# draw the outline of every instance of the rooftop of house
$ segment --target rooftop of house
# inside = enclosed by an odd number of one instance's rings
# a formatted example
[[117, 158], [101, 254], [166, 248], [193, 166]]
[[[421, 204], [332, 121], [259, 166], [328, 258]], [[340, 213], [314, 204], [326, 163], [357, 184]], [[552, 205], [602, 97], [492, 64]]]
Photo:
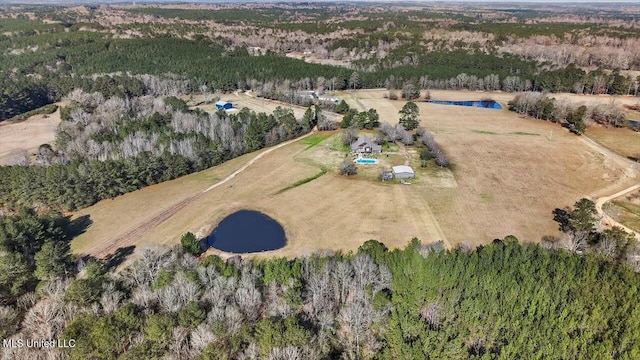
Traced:
[[357, 140], [352, 143], [351, 146], [351, 150], [355, 150], [362, 147], [369, 147], [377, 149], [380, 148], [381, 150], [381, 145], [379, 145], [372, 141], [372, 140], [369, 136], [365, 135], [360, 135]]

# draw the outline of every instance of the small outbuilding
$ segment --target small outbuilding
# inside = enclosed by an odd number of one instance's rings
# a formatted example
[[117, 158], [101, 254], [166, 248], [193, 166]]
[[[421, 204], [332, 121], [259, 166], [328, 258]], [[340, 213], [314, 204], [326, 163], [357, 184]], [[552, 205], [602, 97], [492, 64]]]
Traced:
[[222, 110], [228, 110], [233, 108], [233, 106], [231, 102], [221, 100], [217, 102], [216, 101], [215, 105], [217, 109]]
[[398, 179], [404, 179], [413, 178], [415, 177], [415, 173], [413, 169], [409, 166], [403, 165], [400, 165], [392, 167], [392, 171], [395, 178]]

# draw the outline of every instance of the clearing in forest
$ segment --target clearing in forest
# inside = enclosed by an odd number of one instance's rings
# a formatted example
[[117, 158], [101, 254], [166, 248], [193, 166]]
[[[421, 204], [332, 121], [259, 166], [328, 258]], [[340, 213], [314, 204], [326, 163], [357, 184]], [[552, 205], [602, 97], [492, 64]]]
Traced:
[[[378, 239], [390, 247], [403, 246], [415, 236], [426, 242], [446, 240], [448, 247], [462, 242], [477, 245], [512, 234], [524, 241], [539, 241], [543, 234], [558, 235], [558, 227], [551, 217], [554, 208], [572, 205], [579, 198], [596, 194], [606, 188], [611, 191], [623, 189], [638, 180], [638, 175], [559, 126], [548, 122], [522, 118], [509, 111], [438, 105], [419, 102], [421, 126], [431, 131], [453, 163], [452, 169], [420, 168], [415, 149], [409, 148], [411, 164], [419, 176], [409, 185], [379, 183], [376, 179], [379, 168], [360, 164], [357, 176], [347, 178], [336, 174], [337, 165], [346, 157], [340, 131], [315, 134], [270, 152], [222, 185], [204, 194], [191, 198], [240, 168], [268, 148], [243, 156], [211, 169], [101, 202], [78, 213], [90, 215], [94, 224], [71, 244], [75, 253], [102, 254], [113, 240], [142, 226], [147, 226], [128, 245], [141, 245], [151, 243], [175, 244], [184, 232], [190, 231], [202, 236], [208, 234], [221, 219], [240, 209], [259, 210], [280, 222], [286, 231], [288, 243], [284, 248], [264, 255], [275, 256], [299, 256], [325, 249], [346, 251], [355, 249], [368, 239]], [[378, 110], [381, 121], [397, 122], [397, 113], [405, 102], [383, 99], [384, 91], [369, 90], [338, 95], [349, 102], [357, 100]], [[432, 91], [433, 97], [445, 100], [470, 100], [484, 97], [482, 93]], [[395, 147], [387, 147], [389, 157], [384, 162], [404, 161]], [[248, 103], [258, 102], [262, 99], [248, 99]]]
[[[311, 140], [303, 139], [279, 148], [263, 157], [225, 183], [189, 201], [188, 206], [180, 206], [182, 202], [232, 173], [267, 149], [243, 156], [208, 170], [156, 185], [109, 200], [104, 201], [78, 212], [76, 216], [89, 215], [94, 224], [72, 242], [73, 253], [101, 255], [115, 239], [141, 226], [154, 224], [124, 246], [158, 243], [171, 244], [177, 243], [181, 234], [190, 231], [200, 236], [206, 235], [226, 216], [241, 209], [249, 209], [261, 211], [280, 222], [285, 230], [288, 242], [285, 248], [268, 253], [275, 256], [299, 256], [321, 250], [355, 250], [366, 240], [379, 239], [390, 247], [403, 247], [415, 236], [428, 243], [445, 239], [423, 194], [427, 186], [409, 186], [383, 184], [371, 179], [371, 173], [364, 171], [361, 177], [346, 178], [337, 174], [337, 165], [345, 155], [333, 145], [342, 134], [334, 132], [312, 135]], [[153, 219], [176, 206], [180, 208], [171, 216], [157, 224]], [[316, 176], [323, 168], [329, 169], [324, 175]], [[291, 186], [308, 178], [314, 179], [295, 186]]]
[[56, 130], [60, 121], [60, 111], [59, 109], [53, 113], [48, 115], [42, 114], [32, 116], [25, 120], [20, 122], [0, 122], [0, 165], [10, 165], [21, 160], [26, 156], [32, 156], [37, 150], [40, 145], [47, 143], [51, 143], [55, 140]]

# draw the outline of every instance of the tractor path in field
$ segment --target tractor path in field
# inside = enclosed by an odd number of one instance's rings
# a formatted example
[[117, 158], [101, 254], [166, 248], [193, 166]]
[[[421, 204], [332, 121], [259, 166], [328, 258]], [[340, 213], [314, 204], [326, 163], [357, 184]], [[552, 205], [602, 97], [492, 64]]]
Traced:
[[171, 217], [179, 211], [208, 192], [228, 182], [244, 171], [254, 163], [270, 153], [276, 150], [314, 134], [317, 130], [315, 128], [310, 132], [297, 138], [282, 143], [269, 148], [250, 160], [241, 167], [226, 177], [202, 191], [178, 202], [171, 206], [159, 212], [151, 218], [143, 222], [128, 227], [125, 231], [120, 234], [106, 247], [101, 250], [97, 255], [98, 258], [104, 258], [113, 253], [118, 249], [123, 247], [130, 246], [137, 239], [150, 230], [156, 227]]

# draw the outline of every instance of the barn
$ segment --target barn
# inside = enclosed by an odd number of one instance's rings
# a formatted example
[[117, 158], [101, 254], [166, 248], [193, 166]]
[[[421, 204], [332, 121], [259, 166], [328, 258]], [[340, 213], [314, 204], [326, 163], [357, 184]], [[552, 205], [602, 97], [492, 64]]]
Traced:
[[392, 169], [393, 174], [396, 179], [401, 179], [414, 178], [415, 176], [414, 170], [409, 166], [401, 165], [397, 166], [394, 166]]
[[233, 107], [232, 103], [227, 101], [219, 100], [221, 101], [216, 102], [215, 104], [216, 108], [220, 110], [220, 109], [225, 110], [232, 109]]

